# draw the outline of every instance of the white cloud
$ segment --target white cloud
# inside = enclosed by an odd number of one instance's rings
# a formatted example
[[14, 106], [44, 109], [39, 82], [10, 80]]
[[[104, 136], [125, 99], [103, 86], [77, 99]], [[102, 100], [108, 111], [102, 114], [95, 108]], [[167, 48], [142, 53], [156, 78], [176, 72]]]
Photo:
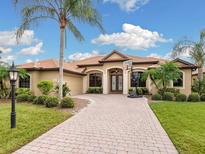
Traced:
[[42, 50], [43, 44], [44, 43], [40, 42], [38, 43], [34, 46], [33, 46], [26, 48], [21, 49], [18, 53], [18, 54], [23, 55], [37, 55], [43, 52]]
[[156, 47], [157, 46], [156, 43], [165, 43], [171, 41], [171, 39], [165, 39], [163, 35], [164, 34], [159, 34], [158, 32], [154, 31], [150, 31], [146, 29], [144, 29], [139, 26], [137, 26], [130, 24], [125, 23], [122, 27], [123, 32], [108, 34], [101, 34], [99, 37], [92, 40], [92, 43], [97, 44], [109, 45], [113, 44], [118, 47], [126, 49], [140, 50], [144, 50], [152, 47]]
[[89, 52], [84, 52], [86, 53], [78, 52], [77, 52], [73, 54], [69, 55], [68, 60], [74, 61], [79, 60], [81, 60], [92, 57], [99, 55], [99, 52], [94, 50], [95, 51]]
[[[11, 30], [13, 31], [0, 31], [0, 46], [4, 47], [15, 46], [17, 45], [16, 36], [16, 30]], [[37, 40], [34, 37], [34, 31], [30, 30], [26, 30], [22, 36], [21, 40], [19, 41], [19, 45], [30, 45], [35, 41]]]
[[0, 60], [4, 62], [8, 63], [15, 60], [16, 59], [15, 56], [11, 55], [5, 55], [7, 56], [2, 56]]
[[0, 45], [0, 51], [4, 54], [10, 53], [12, 50], [12, 48], [1, 47]]
[[108, 2], [115, 3], [123, 10], [129, 12], [134, 11], [138, 9], [142, 6], [148, 3], [150, 1], [148, 0], [104, 0], [104, 2]]
[[30, 63], [34, 61], [30, 59], [28, 59], [27, 58], [26, 63]]

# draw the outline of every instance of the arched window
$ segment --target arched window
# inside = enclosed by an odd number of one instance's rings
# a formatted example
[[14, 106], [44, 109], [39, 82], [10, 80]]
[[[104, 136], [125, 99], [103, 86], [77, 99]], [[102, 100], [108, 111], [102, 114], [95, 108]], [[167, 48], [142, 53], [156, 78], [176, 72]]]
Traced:
[[142, 80], [142, 76], [143, 72], [138, 71], [134, 71], [133, 73], [132, 71], [131, 78], [131, 87], [146, 87], [146, 81]]
[[30, 76], [25, 77], [27, 78], [19, 78], [19, 88], [30, 88]]
[[176, 87], [183, 87], [183, 83], [184, 77], [183, 72], [180, 72], [180, 76], [177, 80], [173, 82], [173, 86]]
[[102, 73], [91, 73], [89, 76], [89, 87], [101, 87], [102, 85]]

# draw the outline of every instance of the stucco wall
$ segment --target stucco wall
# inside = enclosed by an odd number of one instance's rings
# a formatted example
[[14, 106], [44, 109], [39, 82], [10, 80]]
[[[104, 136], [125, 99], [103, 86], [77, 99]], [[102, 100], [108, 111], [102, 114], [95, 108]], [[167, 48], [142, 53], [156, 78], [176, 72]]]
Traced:
[[[54, 82], [54, 84], [56, 84], [58, 80], [59, 76], [57, 71], [31, 71], [27, 73], [31, 74], [30, 75], [30, 84], [31, 89], [35, 95], [39, 96], [41, 93], [37, 87], [38, 82], [42, 81], [43, 80], [50, 80]], [[70, 73], [64, 73], [64, 83], [65, 81], [71, 90], [71, 95], [75, 95], [80, 94], [83, 92], [83, 77], [78, 75], [68, 74]]]

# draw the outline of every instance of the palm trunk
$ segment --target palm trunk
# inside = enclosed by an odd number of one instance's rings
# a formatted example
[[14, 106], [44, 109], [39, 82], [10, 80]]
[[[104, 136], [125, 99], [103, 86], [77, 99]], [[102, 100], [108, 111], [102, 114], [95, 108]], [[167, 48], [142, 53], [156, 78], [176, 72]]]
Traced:
[[199, 67], [201, 68], [198, 68], [198, 78], [201, 82], [203, 79], [203, 67]]
[[60, 52], [59, 67], [59, 95], [60, 101], [63, 97], [63, 69], [64, 65], [63, 67], [64, 63], [64, 54], [65, 38], [65, 28], [61, 27], [60, 30]]

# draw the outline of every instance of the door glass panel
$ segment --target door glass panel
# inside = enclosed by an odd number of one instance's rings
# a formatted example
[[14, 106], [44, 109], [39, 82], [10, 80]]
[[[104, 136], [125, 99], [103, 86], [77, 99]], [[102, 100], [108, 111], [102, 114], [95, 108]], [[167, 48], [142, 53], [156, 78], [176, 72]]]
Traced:
[[121, 91], [123, 90], [123, 80], [122, 76], [118, 76], [118, 90]]
[[116, 76], [112, 76], [112, 91], [116, 91]]

